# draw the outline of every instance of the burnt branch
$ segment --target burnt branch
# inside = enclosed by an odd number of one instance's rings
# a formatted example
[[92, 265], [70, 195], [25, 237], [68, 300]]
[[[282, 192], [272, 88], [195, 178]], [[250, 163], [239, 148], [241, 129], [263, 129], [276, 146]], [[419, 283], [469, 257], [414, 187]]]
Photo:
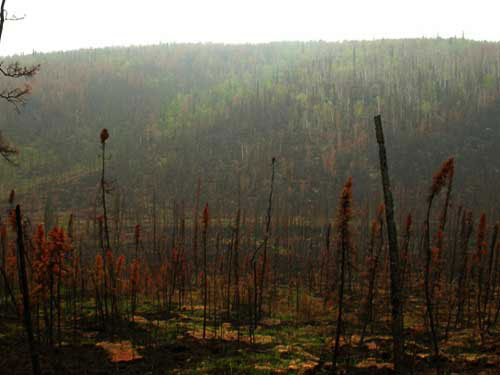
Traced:
[[[27, 83], [16, 85], [9, 81], [22, 78], [29, 79], [34, 77], [40, 69], [40, 65], [24, 66], [18, 62], [4, 63], [3, 60], [0, 64], [0, 77], [4, 77], [7, 83], [6, 87], [0, 90], [0, 99], [12, 104], [17, 112], [20, 113], [20, 106], [25, 104], [25, 97], [31, 93], [31, 85]], [[13, 157], [18, 154], [18, 150], [11, 146], [3, 137], [0, 132], [0, 154], [8, 163], [16, 165]], [[10, 16], [5, 8], [6, 0], [0, 0], [0, 42], [3, 35], [4, 25], [6, 21], [18, 21], [24, 19], [25, 16], [19, 17], [14, 15]]]
[[26, 15], [20, 16], [16, 16], [15, 14], [11, 16], [8, 15], [8, 11], [6, 9], [5, 12], [5, 21], [20, 21], [25, 19], [26, 17]]
[[4, 77], [13, 78], [31, 78], [40, 70], [40, 65], [29, 66], [29, 67], [20, 65], [18, 61], [10, 64], [5, 67], [3, 66], [4, 62], [0, 62], [0, 72]]
[[[34, 77], [38, 72], [41, 65], [25, 66], [20, 65], [19, 62], [13, 62], [5, 65], [4, 62], [0, 62], [0, 75], [8, 79], [16, 79], [23, 78], [28, 79]], [[21, 86], [13, 88], [6, 88], [0, 91], [0, 98], [14, 105], [15, 109], [19, 112], [19, 105], [25, 104], [24, 97], [31, 92], [31, 87], [28, 83]], [[17, 21], [22, 19], [25, 17], [19, 17], [15, 16], [9, 17], [5, 6], [6, 0], [1, 0], [0, 7], [0, 42], [3, 34], [4, 25], [6, 21]]]
[[6, 89], [0, 92], [0, 98], [1, 98], [17, 106], [19, 104], [24, 104], [24, 97], [25, 95], [30, 93], [31, 89], [30, 85], [27, 84], [22, 87], [15, 88], [11, 89]]

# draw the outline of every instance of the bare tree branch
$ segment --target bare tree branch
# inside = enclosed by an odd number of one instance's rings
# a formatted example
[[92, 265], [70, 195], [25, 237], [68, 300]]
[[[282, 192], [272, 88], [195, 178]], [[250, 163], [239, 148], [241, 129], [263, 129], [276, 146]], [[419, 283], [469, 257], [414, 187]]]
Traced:
[[[2, 61], [0, 64], [0, 77], [5, 78], [7, 82], [20, 78], [29, 79], [35, 76], [38, 72], [41, 65], [25, 66], [20, 65], [19, 62], [13, 62], [6, 64]], [[25, 97], [31, 93], [31, 85], [28, 83], [24, 83], [23, 85], [11, 87], [7, 84], [6, 88], [0, 90], [0, 100], [3, 100], [13, 105], [15, 110], [19, 113], [20, 111], [19, 107], [25, 104]], [[12, 164], [16, 164], [12, 157], [18, 154], [18, 150], [10, 145], [3, 137], [0, 132], [0, 155], [7, 161]], [[4, 25], [6, 21], [18, 21], [24, 19], [24, 16], [22, 17], [13, 16], [9, 17], [6, 9], [5, 8], [6, 0], [1, 0], [0, 5], [0, 42], [3, 35]]]
[[13, 15], [11, 16], [8, 15], [8, 11], [6, 9], [5, 12], [5, 20], [8, 21], [20, 21], [25, 19], [26, 17], [26, 15], [20, 16]]
[[11, 89], [6, 89], [0, 92], [0, 98], [5, 100], [10, 103], [13, 104], [17, 112], [19, 112], [19, 106], [25, 104], [25, 100], [24, 96], [31, 92], [31, 86], [27, 84], [24, 86]]
[[31, 78], [39, 71], [40, 65], [36, 65], [28, 67], [20, 65], [18, 61], [10, 64], [5, 68], [3, 66], [4, 62], [0, 62], [0, 71], [5, 77], [14, 78]]

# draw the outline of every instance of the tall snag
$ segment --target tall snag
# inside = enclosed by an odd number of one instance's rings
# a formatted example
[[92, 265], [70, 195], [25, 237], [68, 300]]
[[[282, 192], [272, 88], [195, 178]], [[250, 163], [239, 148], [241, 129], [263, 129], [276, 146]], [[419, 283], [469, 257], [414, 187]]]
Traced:
[[267, 252], [268, 242], [270, 234], [270, 229], [272, 209], [273, 192], [274, 188], [275, 170], [275, 166], [276, 160], [273, 156], [272, 161], [272, 171], [270, 184], [270, 188], [268, 200], [268, 204], [266, 216], [266, 223], [264, 239], [263, 246], [263, 251], [262, 270], [261, 272], [259, 289], [260, 289], [259, 299], [257, 313], [258, 311], [258, 318], [260, 319], [262, 312], [262, 302], [264, 291], [264, 281], [266, 273], [267, 259]]
[[23, 299], [24, 322], [27, 335], [32, 364], [33, 374], [36, 375], [40, 374], [40, 369], [37, 351], [36, 352], [31, 316], [30, 299], [28, 283], [26, 271], [23, 227], [22, 227], [20, 206], [16, 205], [16, 221], [18, 261], [19, 282]]
[[105, 152], [106, 142], [109, 137], [109, 132], [105, 128], [100, 132], [100, 137], [102, 149], [102, 158], [101, 179], [100, 183], [101, 187], [101, 194], [103, 210], [104, 226], [104, 232], [106, 243], [106, 248], [109, 252], [110, 248], [110, 243], [108, 223], [108, 219], [106, 201], [106, 196], [107, 190], [106, 192], [105, 169], [105, 161], [106, 157]]
[[394, 367], [397, 374], [403, 373], [403, 354], [404, 350], [403, 323], [403, 313], [401, 293], [400, 274], [399, 264], [400, 265], [396, 225], [394, 219], [394, 207], [389, 175], [381, 117], [382, 116], [378, 115], [374, 117], [376, 137], [379, 148], [380, 167], [383, 187], [388, 238], [390, 263], [391, 293], [392, 315], [393, 353]]
[[336, 222], [338, 239], [339, 243], [338, 245], [341, 253], [340, 265], [341, 269], [339, 290], [338, 295], [338, 313], [336, 327], [336, 332], [332, 371], [333, 374], [336, 374], [336, 368], [340, 347], [340, 337], [342, 329], [342, 320], [345, 283], [345, 271], [348, 253], [351, 248], [351, 235], [349, 225], [352, 214], [352, 178], [349, 177], [341, 193]]
[[[376, 220], [375, 218], [372, 223], [370, 244], [369, 247], [369, 275], [368, 279], [369, 281], [366, 301], [362, 309], [362, 319], [363, 323], [360, 341], [360, 346], [363, 344], [368, 324], [372, 324], [373, 318], [373, 299], [374, 301], [378, 265], [384, 248], [383, 225], [383, 220], [384, 206], [380, 205]], [[376, 252], [374, 253], [377, 238], [378, 242]]]
[[208, 203], [206, 203], [203, 213], [203, 229], [202, 233], [203, 251], [203, 339], [207, 338], [206, 337], [207, 311], [208, 295], [207, 265], [207, 237], [209, 221], [210, 221]]
[[[101, 196], [103, 212], [102, 220], [99, 220], [99, 237], [102, 253], [102, 257], [104, 264], [104, 286], [103, 295], [106, 314], [105, 319], [108, 319], [108, 292], [107, 277], [106, 275], [109, 271], [109, 275], [112, 283], [112, 267], [107, 264], [107, 254], [110, 250], [110, 244], [107, 209], [106, 200], [106, 196], [105, 165], [106, 156], [105, 152], [106, 148], [106, 142], [109, 137], [108, 129], [101, 129], [100, 137], [102, 152], [101, 156], [102, 160], [101, 175], [100, 185], [101, 191]], [[112, 301], [112, 310], [114, 304]], [[113, 289], [113, 285], [111, 285], [111, 289]], [[105, 323], [103, 320], [103, 324], [105, 327]]]
[[[436, 245], [432, 250], [430, 243], [430, 219], [433, 200], [447, 184], [448, 188], [448, 193], [451, 189], [451, 179], [453, 178], [454, 164], [454, 159], [450, 158], [442, 165], [440, 171], [433, 176], [433, 182], [427, 200], [427, 209], [425, 222], [424, 245], [424, 249], [426, 256], [424, 274], [424, 288], [426, 301], [427, 313], [434, 349], [434, 353], [437, 359], [439, 357], [438, 334], [438, 324], [436, 320], [434, 298], [434, 290], [438, 272], [430, 268], [437, 268], [439, 256], [442, 246], [441, 240], [442, 236], [442, 228], [444, 228], [444, 214], [441, 216], [438, 233], [438, 240]], [[449, 192], [447, 196], [446, 205], [449, 202]]]
[[490, 327], [490, 315], [488, 306], [490, 294], [490, 289], [495, 287], [496, 283], [494, 282], [493, 271], [494, 273], [493, 263], [495, 256], [495, 250], [499, 229], [499, 223], [497, 223], [494, 228], [491, 241], [489, 257], [488, 266], [487, 278], [486, 289], [484, 297], [484, 303], [483, 312], [487, 313], [486, 316], [486, 324], [489, 329]]
[[198, 286], [199, 269], [198, 248], [198, 242], [199, 220], [198, 216], [199, 214], [199, 202], [201, 186], [201, 180], [202, 179], [198, 178], [196, 193], [195, 202], [195, 206], [193, 214], [194, 228], [193, 240], [192, 249], [194, 264], [194, 286]]
[[[274, 187], [275, 171], [275, 166], [276, 160], [273, 156], [272, 161], [272, 171], [270, 185], [270, 192], [269, 192], [264, 239], [261, 245], [256, 246], [251, 258], [251, 262], [253, 273], [253, 282], [254, 286], [253, 291], [253, 322], [252, 331], [256, 328], [258, 322], [262, 315], [262, 302], [264, 290], [264, 281], [266, 273], [267, 259], [267, 251], [268, 241], [270, 234], [270, 227], [272, 215], [272, 204]], [[258, 268], [257, 264], [258, 260], [258, 255], [261, 248], [263, 248], [262, 264], [259, 281], [258, 278]], [[254, 223], [258, 223], [256, 219]]]

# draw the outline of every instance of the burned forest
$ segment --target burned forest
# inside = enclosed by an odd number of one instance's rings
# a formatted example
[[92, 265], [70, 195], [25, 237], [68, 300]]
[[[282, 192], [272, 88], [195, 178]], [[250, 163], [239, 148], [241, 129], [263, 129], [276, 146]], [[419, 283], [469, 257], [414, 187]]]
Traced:
[[500, 374], [500, 256], [498, 188], [500, 184], [500, 43], [439, 37], [335, 42], [280, 42], [249, 44], [169, 43], [147, 46], [94, 48], [10, 56], [1, 61], [0, 130], [0, 178], [0, 373], [21, 374], [376, 374], [460, 374], [491, 375]]

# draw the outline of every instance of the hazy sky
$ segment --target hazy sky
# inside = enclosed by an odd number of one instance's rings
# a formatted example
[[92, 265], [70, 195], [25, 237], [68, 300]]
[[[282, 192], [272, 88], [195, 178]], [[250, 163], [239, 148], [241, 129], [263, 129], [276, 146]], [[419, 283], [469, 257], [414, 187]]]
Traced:
[[461, 36], [464, 31], [466, 38], [482, 40], [500, 40], [500, 0], [494, 0], [324, 0], [231, 0], [7, 0], [8, 14], [26, 15], [25, 20], [6, 24], [0, 47], [0, 55], [71, 49], [117, 45], [154, 44], [161, 42], [223, 42], [227, 43], [262, 42], [285, 40], [334, 40], [414, 37]]

